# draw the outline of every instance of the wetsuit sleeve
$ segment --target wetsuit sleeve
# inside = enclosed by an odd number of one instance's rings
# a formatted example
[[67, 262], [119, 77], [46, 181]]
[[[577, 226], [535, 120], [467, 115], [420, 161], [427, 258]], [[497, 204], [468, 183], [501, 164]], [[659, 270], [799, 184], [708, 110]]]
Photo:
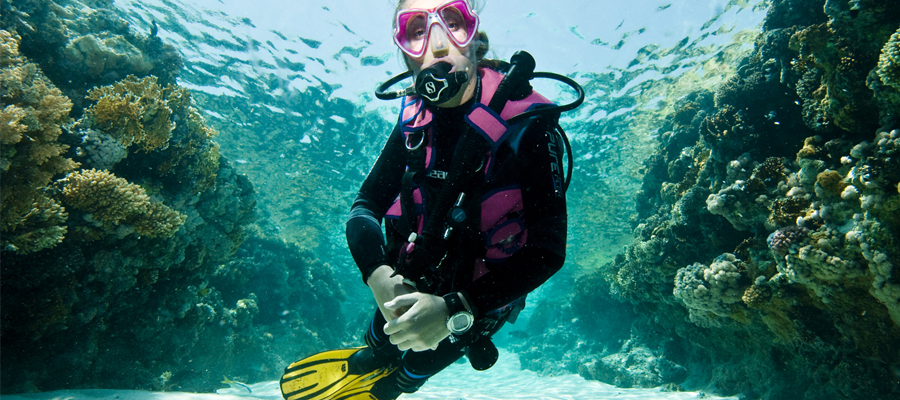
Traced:
[[386, 252], [386, 242], [382, 227], [383, 216], [399, 194], [401, 178], [406, 166], [406, 151], [403, 141], [404, 136], [396, 126], [373, 167], [365, 179], [351, 208], [346, 227], [346, 235], [350, 251], [354, 260], [361, 272], [364, 284], [375, 269], [381, 265], [390, 265]]
[[532, 123], [525, 133], [519, 155], [528, 161], [521, 175], [524, 207], [524, 221], [528, 234], [527, 242], [521, 249], [502, 262], [487, 264], [489, 272], [468, 286], [467, 292], [479, 311], [488, 311], [504, 306], [536, 289], [560, 269], [564, 263], [567, 231], [566, 197], [562, 188], [564, 176], [562, 169], [563, 148], [555, 131], [557, 118], [542, 118]]

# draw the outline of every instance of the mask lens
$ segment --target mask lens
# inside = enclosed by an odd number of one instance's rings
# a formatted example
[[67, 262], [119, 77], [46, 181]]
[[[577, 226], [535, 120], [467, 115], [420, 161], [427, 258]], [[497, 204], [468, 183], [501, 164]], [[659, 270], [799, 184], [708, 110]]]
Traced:
[[471, 14], [465, 1], [460, 0], [449, 3], [442, 7], [440, 11], [441, 16], [455, 42], [461, 46], [469, 45], [468, 44], [477, 29], [477, 17]]
[[427, 35], [427, 12], [419, 10], [409, 10], [397, 14], [396, 21], [396, 27], [394, 33], [394, 41], [403, 50], [411, 55], [421, 54], [424, 48], [424, 42]]
[[410, 13], [406, 19], [405, 28], [405, 41], [407, 49], [415, 53], [420, 52], [423, 48], [425, 43], [427, 26], [427, 15], [420, 13]]

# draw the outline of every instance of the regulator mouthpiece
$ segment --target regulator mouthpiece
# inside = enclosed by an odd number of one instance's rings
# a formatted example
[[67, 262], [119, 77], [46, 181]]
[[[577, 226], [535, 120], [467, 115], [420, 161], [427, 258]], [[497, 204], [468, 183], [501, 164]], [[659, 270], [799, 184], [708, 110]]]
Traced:
[[458, 71], [451, 74], [452, 64], [445, 62], [439, 62], [432, 66], [421, 71], [417, 76], [415, 82], [416, 91], [426, 104], [435, 105], [445, 103], [454, 97], [468, 80], [468, 74], [464, 71]]

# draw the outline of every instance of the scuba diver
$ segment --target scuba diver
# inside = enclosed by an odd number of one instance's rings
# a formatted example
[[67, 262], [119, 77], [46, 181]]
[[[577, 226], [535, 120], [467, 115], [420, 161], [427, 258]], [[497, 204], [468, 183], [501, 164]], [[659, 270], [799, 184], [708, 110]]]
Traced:
[[[408, 71], [382, 84], [375, 92], [380, 99], [402, 99], [399, 120], [354, 200], [346, 226], [347, 245], [378, 306], [365, 332], [365, 347], [322, 352], [289, 365], [280, 383], [285, 400], [340, 399], [392, 400], [404, 393], [414, 393], [431, 377], [465, 355], [475, 370], [486, 370], [496, 362], [499, 353], [490, 338], [507, 322], [513, 323], [529, 292], [541, 285], [562, 267], [565, 257], [567, 222], [565, 191], [572, 171], [571, 151], [558, 121], [561, 112], [577, 107], [585, 97], [579, 85], [567, 77], [534, 71], [534, 59], [520, 51], [508, 63], [484, 58], [488, 50], [487, 35], [478, 30], [480, 20], [470, 0], [401, 0], [394, 17], [393, 40], [402, 52]], [[579, 100], [560, 107], [531, 89], [530, 78], [547, 77], [563, 81], [578, 91]], [[410, 76], [415, 84], [402, 90], [386, 92], [389, 87]], [[564, 173], [564, 150], [568, 153], [568, 173]]]

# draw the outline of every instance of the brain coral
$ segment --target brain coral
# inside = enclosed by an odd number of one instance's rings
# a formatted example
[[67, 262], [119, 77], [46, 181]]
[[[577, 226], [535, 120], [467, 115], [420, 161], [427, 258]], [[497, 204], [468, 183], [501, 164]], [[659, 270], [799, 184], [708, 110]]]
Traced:
[[123, 36], [108, 32], [104, 32], [97, 35], [89, 34], [72, 39], [64, 51], [67, 60], [72, 64], [87, 72], [92, 78], [99, 78], [106, 72], [112, 70], [125, 70], [137, 73], [148, 73], [153, 67], [153, 63], [145, 58], [141, 51], [133, 45]]

